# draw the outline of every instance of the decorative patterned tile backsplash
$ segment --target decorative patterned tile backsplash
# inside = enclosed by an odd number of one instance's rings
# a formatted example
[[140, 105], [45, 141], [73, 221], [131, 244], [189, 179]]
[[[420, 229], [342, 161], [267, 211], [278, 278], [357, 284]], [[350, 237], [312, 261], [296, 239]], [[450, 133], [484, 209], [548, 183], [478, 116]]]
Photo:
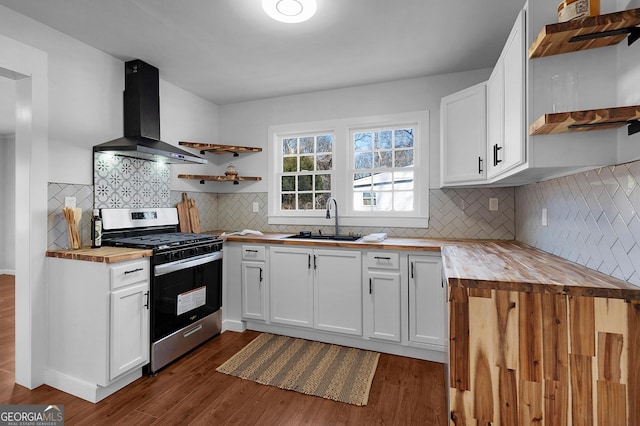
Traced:
[[128, 208], [151, 207], [170, 207], [170, 164], [156, 162], [140, 159], [117, 156], [103, 153], [94, 153], [94, 170], [95, 204], [96, 208]]
[[[640, 161], [601, 168], [535, 184], [527, 185], [516, 189], [516, 209], [517, 239], [530, 245], [593, 269], [640, 286]], [[548, 208], [548, 227], [541, 226], [541, 208]]]

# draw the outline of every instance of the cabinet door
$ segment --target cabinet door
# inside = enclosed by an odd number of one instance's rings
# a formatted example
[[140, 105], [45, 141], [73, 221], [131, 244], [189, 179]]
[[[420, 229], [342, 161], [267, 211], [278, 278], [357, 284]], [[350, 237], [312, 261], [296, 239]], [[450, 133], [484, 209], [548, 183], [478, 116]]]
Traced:
[[370, 338], [379, 339], [396, 342], [400, 342], [401, 338], [400, 329], [401, 329], [400, 322], [401, 318], [400, 307], [400, 272], [368, 272], [368, 278], [365, 282], [365, 314], [368, 318], [366, 335]]
[[526, 47], [525, 42], [525, 20], [524, 11], [521, 11], [512, 29], [502, 54], [504, 74], [504, 122], [503, 159], [501, 172], [505, 172], [525, 162], [525, 142], [525, 58]]
[[453, 184], [482, 183], [486, 178], [486, 166], [485, 162], [487, 141], [486, 128], [486, 82], [477, 85], [443, 98], [441, 104], [441, 185]]
[[496, 65], [487, 84], [487, 126], [488, 140], [487, 144], [488, 168], [488, 177], [493, 178], [525, 162], [526, 147], [525, 128], [525, 62], [526, 58], [525, 33], [525, 17], [523, 9], [519, 15], [511, 31]]
[[313, 328], [313, 254], [311, 249], [280, 247], [270, 247], [269, 257], [270, 263], [269, 273], [270, 295], [270, 318], [272, 322]]
[[110, 376], [111, 380], [135, 367], [145, 365], [149, 360], [150, 341], [149, 320], [149, 281], [145, 281], [116, 290], [111, 293], [110, 346]]
[[266, 274], [264, 262], [250, 262], [244, 261], [241, 266], [242, 270], [241, 274], [242, 296], [242, 317], [248, 319], [252, 319], [265, 320], [266, 296]]
[[315, 284], [315, 290], [314, 327], [318, 329], [356, 335], [362, 335], [362, 271], [361, 252], [357, 251], [329, 250], [314, 250]]
[[445, 291], [441, 279], [441, 262], [440, 257], [409, 255], [409, 341], [413, 342], [445, 346]]
[[501, 170], [501, 166], [503, 155], [502, 151], [503, 145], [503, 136], [504, 128], [503, 124], [504, 116], [504, 77], [503, 58], [500, 57], [487, 83], [487, 176], [490, 178], [498, 174]]

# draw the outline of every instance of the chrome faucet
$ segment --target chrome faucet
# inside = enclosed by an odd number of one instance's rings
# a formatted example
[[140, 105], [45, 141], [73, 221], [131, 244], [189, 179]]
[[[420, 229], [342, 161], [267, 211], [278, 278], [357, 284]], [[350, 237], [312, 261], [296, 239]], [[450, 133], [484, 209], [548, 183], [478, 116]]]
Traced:
[[332, 197], [327, 198], [326, 207], [326, 217], [327, 219], [331, 219], [330, 206], [330, 202], [331, 204], [332, 200], [335, 205], [335, 237], [336, 235], [337, 237], [339, 228], [338, 227], [338, 207], [336, 199]]

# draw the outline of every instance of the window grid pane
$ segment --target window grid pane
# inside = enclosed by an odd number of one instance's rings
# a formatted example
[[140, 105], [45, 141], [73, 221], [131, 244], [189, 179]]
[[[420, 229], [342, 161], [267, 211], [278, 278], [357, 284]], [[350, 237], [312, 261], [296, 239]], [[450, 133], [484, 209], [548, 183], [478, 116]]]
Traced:
[[414, 139], [415, 129], [411, 127], [388, 129], [373, 129], [354, 132], [352, 137], [353, 157], [353, 210], [367, 212], [409, 212], [415, 209], [413, 189], [414, 191]]
[[[298, 210], [302, 211], [315, 210], [324, 210], [327, 200], [331, 195], [331, 178], [333, 150], [333, 135], [329, 134], [320, 135], [298, 135], [294, 137], [282, 138], [282, 164], [280, 184], [281, 204], [281, 210]], [[324, 173], [314, 173], [320, 171]]]

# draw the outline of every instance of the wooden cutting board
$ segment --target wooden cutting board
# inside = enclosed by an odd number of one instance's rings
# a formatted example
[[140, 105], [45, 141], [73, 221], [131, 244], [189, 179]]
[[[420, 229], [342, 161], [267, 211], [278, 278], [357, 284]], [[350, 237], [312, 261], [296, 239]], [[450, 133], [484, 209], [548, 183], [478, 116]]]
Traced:
[[191, 227], [191, 232], [198, 233], [202, 232], [200, 220], [199, 211], [197, 207], [193, 198], [191, 198], [189, 202], [189, 216]]
[[180, 232], [184, 232], [187, 233], [192, 232], [191, 227], [190, 221], [189, 206], [189, 201], [186, 193], [182, 193], [182, 202], [177, 203], [177, 207], [179, 223]]

